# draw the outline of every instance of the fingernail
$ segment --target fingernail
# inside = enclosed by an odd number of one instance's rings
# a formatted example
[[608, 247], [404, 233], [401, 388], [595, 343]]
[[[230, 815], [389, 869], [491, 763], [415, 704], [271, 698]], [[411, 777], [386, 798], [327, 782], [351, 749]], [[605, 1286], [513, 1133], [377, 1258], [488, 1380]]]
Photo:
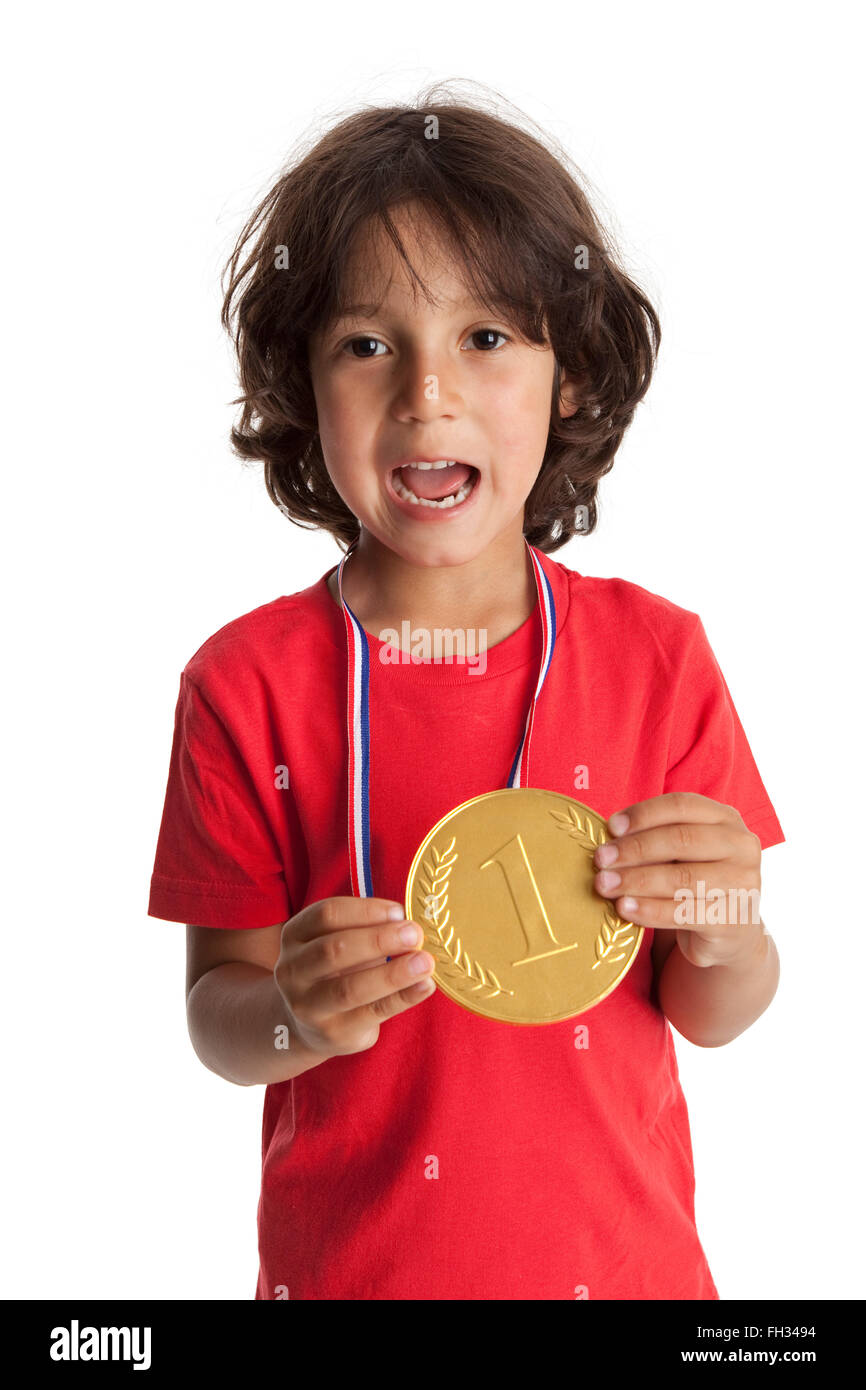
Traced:
[[618, 873], [611, 871], [604, 871], [598, 877], [600, 890], [605, 893], [619, 886], [621, 882], [621, 877]]
[[621, 813], [616, 813], [608, 820], [608, 826], [611, 832], [615, 835], [622, 835], [628, 828], [629, 822], [629, 818], [627, 814], [623, 812]]
[[617, 846], [609, 843], [605, 843], [596, 850], [595, 859], [598, 866], [603, 868], [607, 867], [616, 861], [619, 851]]
[[433, 963], [431, 956], [425, 952], [421, 951], [411, 958], [408, 968], [411, 973], [419, 973], [431, 970]]
[[401, 927], [398, 933], [400, 940], [408, 945], [414, 945], [419, 942], [421, 935], [420, 928], [413, 923], [408, 923], [403, 927]]
[[637, 911], [638, 905], [637, 900], [632, 897], [628, 896], [622, 899], [622, 910], [629, 914]]
[[403, 907], [398, 904], [392, 904], [387, 909], [386, 914], [387, 920], [396, 921], [400, 921], [405, 920], [405, 912]]

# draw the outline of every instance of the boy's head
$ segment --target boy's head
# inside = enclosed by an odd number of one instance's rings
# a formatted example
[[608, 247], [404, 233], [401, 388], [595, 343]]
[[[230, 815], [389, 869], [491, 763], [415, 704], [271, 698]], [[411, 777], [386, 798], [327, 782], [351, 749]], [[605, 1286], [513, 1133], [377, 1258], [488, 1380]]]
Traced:
[[[240, 457], [264, 460], [267, 492], [293, 521], [327, 528], [345, 545], [355, 540], [361, 523], [377, 540], [418, 563], [455, 564], [469, 559], [510, 528], [547, 552], [596, 525], [596, 490], [650, 381], [661, 332], [652, 306], [618, 266], [574, 173], [537, 138], [478, 107], [420, 100], [416, 106], [366, 109], [342, 121], [282, 175], [246, 224], [231, 259], [222, 323], [236, 334], [244, 411], [231, 440]], [[408, 502], [415, 490], [429, 500], [459, 489], [462, 505], [433, 508]], [[400, 470], [396, 466], [411, 460], [455, 460], [468, 468]]]

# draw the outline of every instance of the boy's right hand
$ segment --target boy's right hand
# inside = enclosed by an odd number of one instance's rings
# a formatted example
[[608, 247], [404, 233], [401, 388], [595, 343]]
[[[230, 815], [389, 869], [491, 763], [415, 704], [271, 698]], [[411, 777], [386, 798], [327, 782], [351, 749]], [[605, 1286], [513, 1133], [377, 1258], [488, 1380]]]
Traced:
[[[273, 973], [298, 1038], [310, 1049], [328, 1055], [345, 1055], [369, 1049], [378, 1039], [380, 1022], [413, 1006], [434, 992], [435, 986], [430, 976], [435, 963], [429, 953], [416, 949], [423, 939], [422, 929], [414, 923], [388, 920], [388, 910], [396, 905], [388, 899], [345, 897], [331, 897], [309, 905], [283, 924], [279, 956]], [[401, 930], [414, 929], [416, 945], [401, 939]], [[416, 974], [419, 964], [425, 968]]]

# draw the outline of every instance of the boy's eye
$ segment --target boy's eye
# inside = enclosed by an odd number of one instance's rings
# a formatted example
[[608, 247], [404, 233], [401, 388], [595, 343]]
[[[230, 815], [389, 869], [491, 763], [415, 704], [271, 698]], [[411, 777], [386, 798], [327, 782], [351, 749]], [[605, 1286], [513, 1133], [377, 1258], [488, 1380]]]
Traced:
[[[367, 336], [363, 336], [351, 340], [346, 346], [348, 348], [353, 348], [358, 344], [374, 345], [378, 343], [381, 345], [381, 340]], [[359, 354], [353, 353], [352, 355], [363, 357], [376, 355], [375, 350], [369, 354], [363, 353]]]
[[[343, 350], [352, 349], [352, 355], [360, 360], [377, 355], [375, 349], [376, 345], [384, 346], [380, 340], [372, 336], [366, 335], [351, 339], [345, 346]], [[508, 337], [499, 330], [485, 328], [480, 330], [475, 330], [470, 336], [470, 341], [484, 337], [491, 339], [501, 338], [505, 342], [509, 341]], [[373, 347], [371, 352], [355, 352], [354, 349], [360, 344]], [[483, 351], [497, 350], [497, 344], [489, 342], [482, 347]]]
[[[489, 328], [477, 330], [470, 336], [474, 339], [485, 336], [494, 338], [498, 337], [503, 339], [504, 341], [508, 341], [507, 336], [500, 331]], [[488, 344], [485, 346], [495, 348], [496, 344]]]

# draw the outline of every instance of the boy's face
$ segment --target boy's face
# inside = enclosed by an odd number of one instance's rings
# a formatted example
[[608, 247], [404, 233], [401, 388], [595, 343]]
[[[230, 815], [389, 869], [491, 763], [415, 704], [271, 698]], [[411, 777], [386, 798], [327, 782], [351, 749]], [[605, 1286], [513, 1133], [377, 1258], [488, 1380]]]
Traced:
[[[548, 437], [555, 364], [552, 348], [520, 341], [514, 325], [474, 301], [431, 232], [401, 209], [394, 216], [409, 259], [438, 302], [432, 306], [414, 286], [395, 247], [379, 224], [350, 268], [351, 303], [381, 303], [378, 311], [341, 319], [311, 337], [309, 359], [322, 450], [329, 475], [344, 502], [372, 536], [411, 563], [425, 566], [456, 565], [472, 560], [500, 538], [522, 539], [524, 504], [541, 467]], [[452, 461], [465, 466], [445, 469], [396, 468], [409, 460]], [[443, 507], [410, 502], [406, 492], [432, 499], [456, 494], [457, 503]], [[568, 415], [578, 404], [570, 386], [563, 385], [561, 404]]]

